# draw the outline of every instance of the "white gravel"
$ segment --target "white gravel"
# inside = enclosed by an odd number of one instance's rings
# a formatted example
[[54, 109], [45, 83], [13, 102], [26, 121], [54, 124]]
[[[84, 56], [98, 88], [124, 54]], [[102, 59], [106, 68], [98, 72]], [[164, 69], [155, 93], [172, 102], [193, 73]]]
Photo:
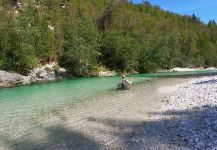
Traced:
[[[71, 149], [84, 150], [164, 150], [217, 150], [217, 110], [216, 106], [217, 102], [217, 76], [210, 76], [208, 77], [203, 77], [186, 80], [187, 79], [166, 79], [152, 82], [146, 85], [139, 85], [133, 88], [129, 91], [113, 91], [107, 95], [80, 103], [70, 103], [53, 110], [49, 113], [37, 118], [26, 120], [25, 124], [36, 124], [33, 128], [18, 132], [19, 125], [7, 134], [0, 134], [0, 150], [39, 150], [43, 149], [48, 150], [67, 150]], [[14, 137], [15, 133], [19, 133], [19, 137]]]
[[[176, 130], [172, 128], [167, 128], [167, 133], [173, 133], [176, 135], [170, 137], [163, 135], [167, 138], [171, 138], [171, 142], [176, 138], [175, 142], [179, 141], [180, 145], [180, 149], [186, 147], [191, 149], [212, 150], [217, 150], [217, 76], [205, 76], [207, 77], [202, 77], [191, 79], [184, 83], [179, 85], [177, 85], [174, 91], [174, 87], [171, 87], [172, 93], [163, 100], [163, 104], [158, 111], [160, 115], [161, 119], [166, 120], [168, 119], [170, 124], [176, 124]], [[168, 92], [168, 87], [165, 87], [165, 90], [160, 89], [160, 91]]]

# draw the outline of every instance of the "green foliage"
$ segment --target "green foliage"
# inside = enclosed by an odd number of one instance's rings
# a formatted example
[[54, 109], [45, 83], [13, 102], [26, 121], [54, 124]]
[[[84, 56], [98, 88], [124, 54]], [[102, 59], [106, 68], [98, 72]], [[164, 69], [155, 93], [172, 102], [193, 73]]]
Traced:
[[0, 68], [3, 68], [3, 55], [4, 57], [3, 49], [3, 45], [2, 47], [1, 42], [2, 40], [0, 38]]
[[83, 18], [77, 18], [77, 23], [73, 25], [69, 26], [66, 27], [64, 33], [65, 33], [63, 46], [62, 53], [60, 57], [59, 62], [60, 66], [65, 67], [69, 72], [74, 74], [76, 76], [87, 76], [93, 70], [96, 65], [96, 60], [99, 54], [98, 50], [99, 46], [99, 35], [97, 30], [93, 24], [88, 20], [90, 19], [85, 18], [81, 17]]
[[0, 69], [6, 70], [9, 71], [14, 71], [23, 74], [27, 74], [29, 69], [31, 69], [36, 65], [37, 59], [35, 55], [35, 52], [32, 46], [32, 45], [27, 42], [22, 34], [18, 24], [19, 24], [19, 20], [15, 19], [13, 15], [8, 14], [5, 10], [0, 11], [0, 12], [4, 17], [0, 18]]
[[109, 68], [121, 71], [130, 71], [134, 69], [136, 69], [138, 63], [137, 62], [137, 45], [138, 44], [134, 43], [134, 39], [133, 39], [128, 36], [124, 36], [120, 33], [116, 32], [106, 32], [103, 37], [102, 42], [101, 51], [102, 53], [101, 60], [104, 66], [109, 67]]
[[173, 41], [167, 36], [163, 37], [155, 37], [154, 40], [155, 40], [154, 44], [150, 45], [146, 45], [146, 47], [142, 47], [144, 48], [140, 51], [139, 60], [139, 72], [155, 72], [156, 70], [163, 69], [168, 69], [172, 67], [174, 62], [173, 61], [173, 56], [175, 56], [175, 50], [172, 49], [172, 47], [175, 41]]
[[0, 68], [25, 74], [36, 65], [36, 62], [44, 63], [52, 61], [58, 61], [60, 66], [64, 67], [71, 73], [77, 76], [88, 76], [102, 65], [114, 70], [124, 72], [129, 72], [135, 70], [141, 73], [148, 72], [154, 72], [161, 69], [169, 69], [176, 66], [183, 67], [202, 67], [217, 66], [217, 25], [214, 20], [210, 20], [208, 24], [203, 24], [197, 16], [183, 16], [173, 13], [164, 11], [159, 7], [151, 5], [148, 1], [144, 1], [143, 4], [133, 4], [126, 0], [70, 0], [34, 0], [36, 1], [24, 0], [21, 1], [21, 8], [17, 4], [18, 1], [9, 1], [3, 0], [0, 9]]
[[48, 28], [49, 26], [49, 22], [46, 17], [46, 15], [40, 14], [38, 10], [29, 6], [20, 11], [19, 20], [19, 25], [21, 33], [26, 42], [28, 42], [34, 49], [38, 58], [39, 58], [40, 62], [47, 62], [55, 60], [56, 56], [56, 53], [54, 49], [54, 31], [53, 31]]
[[1, 41], [3, 50], [1, 54], [2, 57], [1, 62], [1, 68], [8, 71], [14, 71], [22, 74], [26, 74], [27, 73], [29, 69], [31, 69], [35, 66], [36, 62], [36, 57], [34, 54], [34, 50], [30, 45], [20, 41], [23, 40], [20, 38], [19, 33], [11, 28], [10, 27], [10, 31], [8, 31], [7, 36], [10, 38]]

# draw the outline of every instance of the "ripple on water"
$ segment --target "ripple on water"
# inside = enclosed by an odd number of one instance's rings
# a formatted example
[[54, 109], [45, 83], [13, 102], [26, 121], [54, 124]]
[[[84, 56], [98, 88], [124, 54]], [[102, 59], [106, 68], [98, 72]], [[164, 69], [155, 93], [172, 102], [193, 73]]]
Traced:
[[[109, 77], [107, 78], [87, 78], [68, 80], [64, 80], [56, 82], [41, 84], [36, 84], [24, 86], [2, 89], [0, 89], [0, 132], [7, 133], [18, 132], [22, 132], [22, 131], [32, 127], [36, 124], [38, 118], [43, 117], [49, 114], [55, 113], [54, 109], [58, 109], [63, 107], [66, 105], [83, 101], [83, 100], [94, 99], [93, 97], [110, 93], [111, 95], [115, 88], [117, 83], [121, 79], [118, 77]], [[201, 73], [195, 72], [187, 73], [165, 73], [155, 74], [133, 75], [129, 76], [129, 79], [135, 83], [139, 83], [161, 77], [172, 77], [182, 75], [196, 75]]]

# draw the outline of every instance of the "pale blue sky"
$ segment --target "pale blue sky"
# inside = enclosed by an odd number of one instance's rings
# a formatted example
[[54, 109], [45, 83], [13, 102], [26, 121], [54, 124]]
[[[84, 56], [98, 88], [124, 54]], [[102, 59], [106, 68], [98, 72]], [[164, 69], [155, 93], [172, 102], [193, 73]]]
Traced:
[[[147, 0], [151, 3], [155, 5], [157, 5], [166, 10], [167, 10], [181, 14], [183, 14], [192, 15], [193, 13], [200, 18], [203, 22], [207, 23], [210, 19], [215, 19], [217, 22], [217, 0]], [[138, 3], [142, 2], [142, 0], [133, 0], [133, 2]]]

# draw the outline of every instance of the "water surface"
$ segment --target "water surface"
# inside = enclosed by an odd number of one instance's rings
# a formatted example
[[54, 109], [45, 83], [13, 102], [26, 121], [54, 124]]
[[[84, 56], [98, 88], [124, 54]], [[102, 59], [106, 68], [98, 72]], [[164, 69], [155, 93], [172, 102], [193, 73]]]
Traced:
[[[54, 82], [35, 84], [28, 85], [2, 89], [0, 89], [0, 132], [9, 132], [13, 130], [10, 130], [18, 126], [22, 126], [23, 129], [30, 127], [30, 124], [24, 124], [23, 122], [39, 117], [51, 111], [56, 108], [61, 108], [70, 103], [79, 103], [79, 102], [91, 100], [98, 96], [102, 96], [104, 94], [111, 94], [116, 90], [116, 86], [120, 79], [120, 77], [107, 77], [103, 78], [97, 77], [92, 78], [80, 78], [68, 80], [63, 80]], [[196, 71], [194, 72], [185, 72], [163, 73], [147, 74], [129, 75], [128, 78], [133, 81], [134, 85], [137, 83], [142, 83], [156, 79], [162, 78], [177, 77], [183, 77], [198, 76], [216, 74], [216, 71]]]

